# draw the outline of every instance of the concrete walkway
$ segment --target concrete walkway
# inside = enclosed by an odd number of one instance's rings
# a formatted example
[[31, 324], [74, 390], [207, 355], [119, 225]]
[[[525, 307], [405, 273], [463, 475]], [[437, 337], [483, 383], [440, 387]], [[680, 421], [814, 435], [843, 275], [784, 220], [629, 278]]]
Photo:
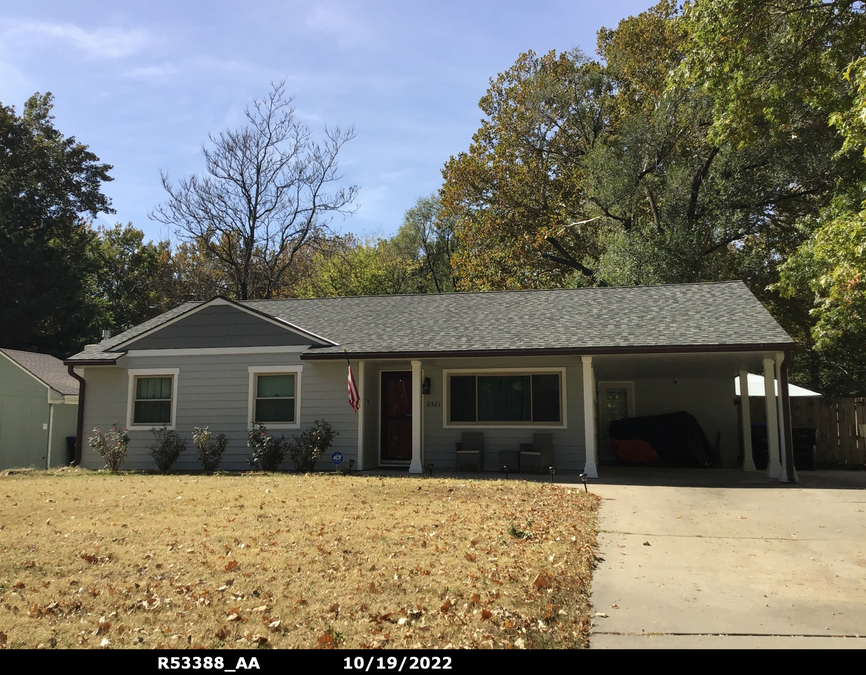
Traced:
[[603, 469], [601, 479], [590, 483], [590, 490], [603, 498], [600, 526], [600, 562], [593, 579], [594, 626], [591, 648], [866, 648], [866, 473], [800, 472], [800, 484], [786, 485], [766, 480], [761, 474], [719, 470]]

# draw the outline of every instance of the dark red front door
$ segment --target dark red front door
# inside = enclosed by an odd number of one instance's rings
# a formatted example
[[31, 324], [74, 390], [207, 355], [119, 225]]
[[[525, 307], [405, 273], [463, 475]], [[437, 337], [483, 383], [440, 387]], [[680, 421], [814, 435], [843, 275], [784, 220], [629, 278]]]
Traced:
[[411, 371], [402, 371], [398, 372], [381, 372], [381, 461], [386, 462], [410, 461], [412, 456], [411, 442], [412, 434], [412, 398], [411, 393], [412, 375]]

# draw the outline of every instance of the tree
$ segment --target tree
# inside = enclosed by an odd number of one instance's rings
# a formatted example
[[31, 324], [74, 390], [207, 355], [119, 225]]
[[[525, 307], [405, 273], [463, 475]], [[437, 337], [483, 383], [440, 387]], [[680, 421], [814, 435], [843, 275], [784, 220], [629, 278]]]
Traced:
[[213, 256], [231, 283], [231, 293], [236, 299], [271, 298], [277, 291], [300, 251], [324, 234], [334, 213], [347, 213], [357, 193], [357, 186], [341, 187], [337, 159], [342, 147], [354, 137], [354, 130], [326, 129], [323, 143], [314, 141], [310, 130], [296, 119], [292, 99], [284, 94], [284, 83], [274, 84], [269, 94], [246, 109], [247, 126], [208, 137], [213, 147], [202, 149], [206, 170], [206, 176], [194, 175], [174, 185], [166, 174], [161, 177], [169, 199], [151, 213], [151, 218], [176, 228], [179, 236]]
[[7, 347], [66, 356], [82, 347], [82, 343], [97, 336], [97, 311], [88, 282], [97, 267], [92, 255], [95, 234], [82, 217], [112, 212], [110, 201], [101, 191], [103, 183], [110, 181], [110, 165], [101, 163], [98, 157], [73, 137], [64, 137], [52, 124], [53, 95], [36, 93], [26, 102], [20, 118], [12, 107], [0, 105], [0, 344]]
[[162, 284], [171, 255], [169, 241], [144, 243], [144, 232], [135, 228], [130, 224], [123, 226], [116, 224], [112, 229], [99, 228], [96, 244], [97, 269], [95, 275], [95, 293], [102, 311], [100, 326], [122, 331], [150, 319], [171, 307]]
[[420, 197], [414, 206], [405, 213], [403, 224], [391, 241], [394, 246], [419, 263], [417, 271], [417, 286], [414, 292], [432, 293], [452, 292], [456, 287], [452, 264], [452, 258], [456, 250], [453, 221], [442, 217], [440, 202], [438, 196], [434, 194], [426, 197]]

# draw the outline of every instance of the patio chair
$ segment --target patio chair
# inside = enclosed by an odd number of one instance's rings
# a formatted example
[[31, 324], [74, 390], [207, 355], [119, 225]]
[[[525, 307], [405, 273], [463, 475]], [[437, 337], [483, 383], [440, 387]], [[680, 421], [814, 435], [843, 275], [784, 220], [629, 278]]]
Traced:
[[470, 470], [481, 471], [483, 466], [483, 433], [479, 432], [463, 432], [461, 436], [461, 441], [456, 443], [456, 458], [458, 470]]
[[552, 466], [554, 461], [552, 442], [553, 434], [534, 434], [532, 444], [519, 444], [520, 456], [520, 471], [525, 472], [542, 473]]

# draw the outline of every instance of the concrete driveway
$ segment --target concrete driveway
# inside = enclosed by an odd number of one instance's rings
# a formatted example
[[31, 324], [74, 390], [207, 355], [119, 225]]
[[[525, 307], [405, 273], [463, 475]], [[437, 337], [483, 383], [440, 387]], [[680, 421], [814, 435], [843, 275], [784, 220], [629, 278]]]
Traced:
[[601, 479], [590, 482], [590, 490], [602, 496], [599, 564], [593, 579], [594, 624], [591, 648], [853, 648], [866, 648], [866, 472], [800, 472], [800, 484], [786, 485], [767, 480], [760, 474], [721, 470], [601, 469]]

